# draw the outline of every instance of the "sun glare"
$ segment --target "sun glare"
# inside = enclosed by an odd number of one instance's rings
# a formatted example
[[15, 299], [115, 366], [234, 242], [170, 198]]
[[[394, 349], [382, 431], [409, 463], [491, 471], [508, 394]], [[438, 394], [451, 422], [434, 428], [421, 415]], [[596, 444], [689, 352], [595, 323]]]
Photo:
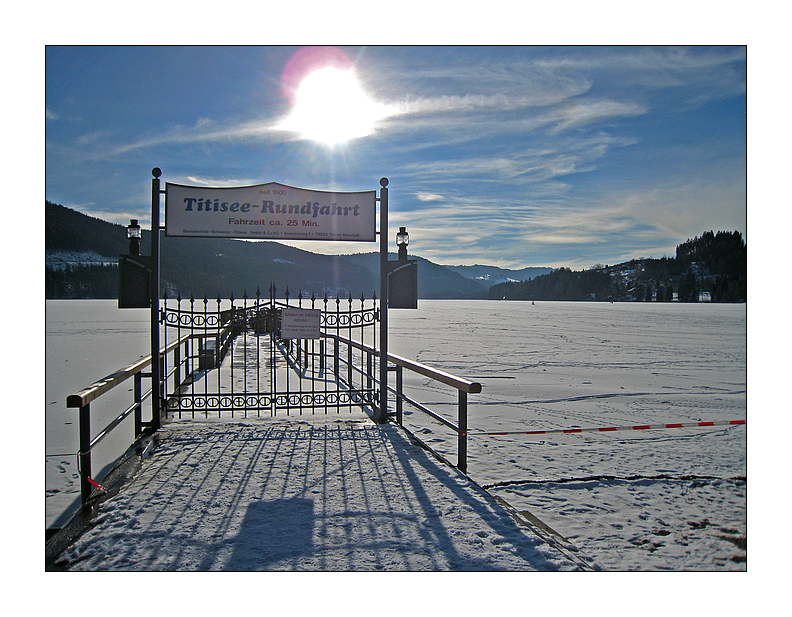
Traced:
[[299, 133], [303, 138], [321, 142], [331, 146], [341, 144], [353, 139], [373, 134], [377, 122], [393, 113], [390, 106], [374, 102], [364, 91], [356, 77], [353, 69], [343, 69], [332, 67], [325, 67], [313, 71], [306, 75], [297, 88], [291, 113], [279, 124], [279, 128]]

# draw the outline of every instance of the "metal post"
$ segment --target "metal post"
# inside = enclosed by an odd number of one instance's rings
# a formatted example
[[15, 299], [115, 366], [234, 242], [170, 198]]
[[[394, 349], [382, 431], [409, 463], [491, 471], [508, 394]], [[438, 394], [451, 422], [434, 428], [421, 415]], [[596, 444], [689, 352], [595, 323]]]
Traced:
[[[178, 395], [180, 390], [181, 382], [181, 349], [178, 344], [173, 350], [174, 358], [173, 360], [175, 372], [174, 373], [174, 392]], [[166, 336], [165, 338], [167, 342], [167, 323], [166, 326]], [[177, 336], [181, 333], [177, 332]]]
[[346, 363], [347, 367], [347, 380], [348, 386], [350, 390], [354, 389], [353, 386], [353, 348], [351, 344], [347, 342], [347, 359]]
[[92, 491], [92, 486], [88, 480], [92, 473], [91, 452], [90, 403], [79, 408], [79, 462], [81, 485], [81, 495], [82, 503], [85, 504], [89, 498]]
[[366, 368], [366, 375], [367, 379], [365, 388], [370, 391], [371, 391], [373, 387], [373, 358], [372, 353], [366, 352], [366, 359], [367, 363]]
[[136, 438], [142, 433], [142, 401], [141, 403], [142, 396], [142, 376], [140, 371], [134, 374], [134, 383], [133, 387], [134, 391], [134, 400], [136, 407], [134, 414], [134, 429]]
[[334, 365], [333, 369], [336, 382], [339, 378], [340, 367], [339, 362], [340, 350], [339, 346], [340, 346], [338, 338], [334, 338]]
[[152, 173], [152, 209], [151, 232], [151, 255], [152, 261], [151, 284], [151, 357], [152, 389], [152, 428], [157, 431], [161, 425], [160, 411], [161, 404], [160, 373], [160, 342], [159, 319], [159, 246], [160, 194], [160, 177], [162, 173], [161, 168], [153, 168]]
[[468, 428], [467, 417], [467, 393], [459, 389], [458, 404], [458, 424], [459, 428], [458, 439], [458, 469], [464, 473], [467, 473], [467, 432]]
[[403, 402], [402, 398], [403, 386], [403, 369], [402, 365], [396, 365], [396, 418], [398, 426], [403, 426]]
[[386, 423], [388, 415], [388, 275], [388, 190], [387, 186], [389, 182], [387, 178], [380, 178], [381, 187], [380, 192], [380, 283], [381, 298], [380, 319], [380, 398], [379, 405], [373, 420], [378, 423]]

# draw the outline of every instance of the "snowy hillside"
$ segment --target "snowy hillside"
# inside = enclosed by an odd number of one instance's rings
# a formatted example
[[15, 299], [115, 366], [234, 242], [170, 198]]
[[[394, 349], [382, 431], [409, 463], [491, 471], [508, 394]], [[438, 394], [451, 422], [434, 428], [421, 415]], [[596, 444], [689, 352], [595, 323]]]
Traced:
[[54, 270], [61, 270], [68, 266], [85, 265], [97, 265], [118, 264], [118, 257], [108, 257], [100, 255], [94, 251], [90, 250], [77, 251], [59, 250], [46, 250], [45, 260], [47, 268]]

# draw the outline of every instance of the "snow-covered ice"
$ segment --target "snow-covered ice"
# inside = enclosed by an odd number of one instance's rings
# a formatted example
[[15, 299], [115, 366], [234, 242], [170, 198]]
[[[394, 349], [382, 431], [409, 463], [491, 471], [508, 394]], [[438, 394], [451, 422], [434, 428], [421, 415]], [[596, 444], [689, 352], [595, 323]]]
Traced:
[[[481, 433], [591, 428], [746, 419], [747, 381], [746, 306], [718, 304], [423, 301], [417, 311], [393, 311], [390, 344], [393, 352], [483, 383], [483, 393], [469, 396], [468, 474], [482, 485], [511, 484], [490, 489], [519, 510], [529, 510], [591, 556], [607, 570], [744, 570], [746, 566], [746, 521], [747, 459], [746, 426], [570, 434], [487, 436]], [[404, 424], [451, 460], [455, 460], [455, 436], [418, 413], [408, 413]], [[424, 378], [409, 378], [409, 393], [432, 408], [454, 417], [454, 399]]]
[[[391, 312], [390, 351], [483, 384], [483, 392], [469, 396], [468, 470], [470, 478], [520, 511], [532, 514], [561, 534], [602, 569], [619, 571], [646, 570], [703, 571], [746, 570], [747, 561], [747, 463], [746, 426], [572, 434], [487, 436], [487, 432], [546, 430], [746, 419], [746, 305], [678, 304], [531, 303], [421, 300], [419, 310]], [[442, 555], [423, 561], [404, 547], [383, 549], [390, 557], [368, 554], [359, 562], [395, 568], [453, 568], [452, 562], [499, 568], [504, 555], [497, 535], [516, 543], [508, 533], [492, 531], [483, 539], [469, 528], [449, 537], [463, 542], [454, 552], [461, 562]], [[341, 443], [362, 445], [359, 436], [376, 434], [394, 450], [387, 460], [402, 463], [395, 452], [412, 447], [394, 427], [380, 428], [291, 419], [278, 430], [304, 435], [300, 438], [268, 440], [272, 443], [311, 442], [310, 462], [303, 467], [277, 467], [280, 473], [315, 479], [328, 465], [312, 448], [324, 430], [362, 431]], [[456, 437], [449, 429], [406, 407], [405, 426], [448, 459], [456, 461]], [[406, 393], [445, 415], [455, 419], [455, 391], [406, 372]], [[201, 550], [218, 564], [227, 564], [251, 502], [229, 517], [219, 536], [204, 537]], [[102, 528], [118, 541], [141, 532], [110, 500], [103, 508], [104, 522], [91, 533], [98, 543]], [[282, 490], [278, 498], [308, 511], [301, 499], [312, 500], [313, 534], [320, 528], [344, 538], [335, 518], [319, 516], [316, 497]], [[524, 558], [517, 569], [568, 567], [563, 555], [555, 560], [530, 543], [545, 562]], [[177, 460], [176, 445], [190, 440], [185, 437], [192, 423], [170, 425], [174, 435], [161, 450]], [[443, 471], [432, 474], [424, 467], [415, 472], [425, 490], [446, 473], [457, 478], [458, 473], [426, 458]], [[374, 470], [346, 452], [342, 453], [351, 479]], [[178, 467], [184, 478], [200, 477], [201, 461]], [[189, 508], [181, 518], [202, 533], [198, 513]], [[426, 542], [418, 522], [402, 518], [413, 537]], [[310, 556], [280, 563], [284, 569], [308, 567]], [[405, 466], [400, 476], [391, 470], [394, 490], [405, 483], [411, 472]], [[374, 542], [367, 529], [398, 529], [379, 526], [357, 529], [362, 544]], [[233, 488], [205, 479], [202, 490], [224, 492]], [[186, 542], [172, 519], [168, 542]], [[88, 380], [59, 388], [77, 390], [109, 371], [100, 371]], [[97, 556], [76, 561], [72, 567], [90, 569]], [[165, 519], [175, 516], [152, 494]], [[230, 447], [227, 435], [212, 447]], [[442, 545], [443, 535], [435, 535], [431, 546]], [[475, 544], [479, 561], [468, 560]], [[142, 561], [151, 564], [165, 557], [148, 557]], [[262, 429], [239, 425], [243, 433]], [[121, 567], [135, 568], [119, 556]], [[160, 461], [155, 454], [147, 470]], [[433, 522], [453, 520], [436, 515]], [[229, 477], [242, 471], [229, 467]], [[92, 551], [80, 544], [74, 551]], [[312, 535], [310, 547], [320, 546]], [[254, 473], [250, 482], [263, 482]], [[269, 464], [288, 464], [288, 458]], [[473, 521], [457, 521], [464, 528]], [[427, 514], [429, 507], [412, 512]]]

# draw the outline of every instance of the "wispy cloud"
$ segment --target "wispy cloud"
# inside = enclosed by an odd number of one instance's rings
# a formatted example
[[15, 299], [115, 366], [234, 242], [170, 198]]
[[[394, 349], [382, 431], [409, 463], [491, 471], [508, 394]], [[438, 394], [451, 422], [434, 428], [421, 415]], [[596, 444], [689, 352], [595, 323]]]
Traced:
[[643, 104], [627, 103], [609, 100], [593, 100], [595, 101], [575, 102], [564, 106], [551, 115], [556, 117], [555, 130], [560, 131], [587, 124], [604, 121], [621, 117], [638, 116], [647, 113], [648, 109]]
[[112, 154], [120, 154], [135, 150], [166, 145], [244, 141], [254, 139], [265, 140], [281, 133], [272, 120], [250, 120], [237, 123], [219, 123], [207, 118], [201, 118], [195, 125], [188, 127], [176, 126], [160, 134], [122, 144], [118, 144], [112, 149]]
[[184, 177], [184, 181], [196, 186], [213, 187], [227, 187], [250, 186], [261, 182], [260, 178], [243, 178], [237, 177], [233, 178], [229, 177], [212, 177], [188, 175]]
[[[637, 143], [636, 138], [620, 138], [601, 133], [569, 139], [557, 139], [547, 143], [540, 149], [531, 149], [487, 156], [469, 156], [465, 158], [439, 160], [403, 164], [399, 171], [417, 182], [431, 183], [441, 179], [449, 181], [463, 179], [469, 186], [473, 183], [507, 182], [516, 186], [550, 181], [575, 174], [590, 172], [596, 168], [597, 161], [605, 157], [612, 148], [629, 146]], [[555, 184], [556, 188], [564, 184]]]
[[420, 191], [416, 193], [417, 199], [422, 202], [431, 201], [441, 201], [445, 199], [442, 195], [434, 193], [420, 192]]
[[564, 72], [583, 72], [596, 79], [605, 74], [618, 75], [619, 80], [627, 87], [642, 85], [658, 88], [675, 87], [690, 83], [691, 79], [707, 78], [709, 86], [716, 81], [729, 82], [733, 87], [742, 80], [735, 78], [734, 66], [746, 60], [745, 48], [733, 47], [696, 48], [694, 53], [689, 47], [646, 47], [627, 48], [566, 48], [564, 52], [538, 59], [535, 64], [551, 73]]

